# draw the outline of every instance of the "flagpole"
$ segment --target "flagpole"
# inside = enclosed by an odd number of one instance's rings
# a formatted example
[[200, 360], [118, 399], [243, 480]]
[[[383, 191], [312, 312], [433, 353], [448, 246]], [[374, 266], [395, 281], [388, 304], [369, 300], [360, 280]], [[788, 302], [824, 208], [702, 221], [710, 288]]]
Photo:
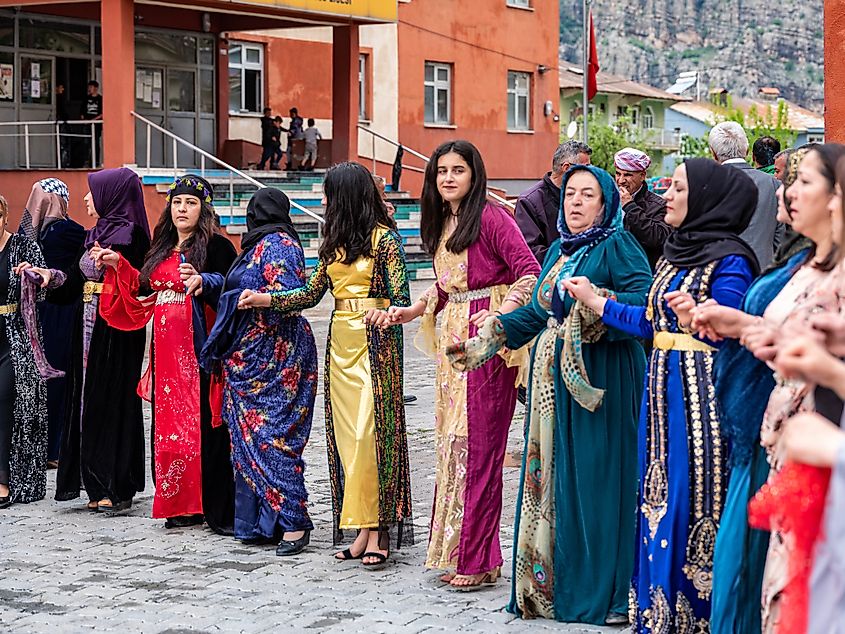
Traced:
[[588, 108], [589, 102], [588, 95], [588, 91], [590, 43], [589, 10], [590, 0], [583, 0], [583, 78], [583, 108], [582, 112], [583, 124], [582, 128], [583, 136], [583, 142], [588, 145]]

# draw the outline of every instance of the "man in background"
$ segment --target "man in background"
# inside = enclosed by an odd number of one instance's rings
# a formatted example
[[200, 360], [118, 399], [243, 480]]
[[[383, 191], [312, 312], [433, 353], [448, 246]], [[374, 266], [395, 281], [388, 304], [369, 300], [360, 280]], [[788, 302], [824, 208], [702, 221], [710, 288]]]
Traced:
[[264, 170], [268, 161], [269, 161], [272, 170], [277, 144], [279, 143], [280, 133], [275, 125], [272, 116], [272, 111], [270, 107], [265, 107], [260, 121], [261, 125], [261, 138], [262, 154], [257, 169]]
[[[102, 97], [99, 93], [99, 83], [94, 80], [90, 80], [87, 86], [87, 96], [84, 105], [82, 116], [85, 121], [98, 120], [102, 120], [103, 116], [103, 104]], [[91, 128], [93, 127], [93, 147], [90, 139], [86, 145], [90, 151], [86, 159], [86, 166], [98, 167], [101, 161], [100, 152], [100, 147], [102, 132], [102, 124], [86, 125], [86, 133], [90, 138], [92, 134]]]
[[775, 157], [781, 150], [781, 145], [778, 140], [770, 136], [764, 136], [757, 139], [752, 146], [752, 156], [755, 168], [766, 173], [776, 177]]

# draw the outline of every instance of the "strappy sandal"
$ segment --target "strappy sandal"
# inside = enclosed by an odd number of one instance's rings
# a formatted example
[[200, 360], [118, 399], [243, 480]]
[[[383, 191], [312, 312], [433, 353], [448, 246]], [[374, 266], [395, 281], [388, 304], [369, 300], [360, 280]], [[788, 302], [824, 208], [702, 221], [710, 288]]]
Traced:
[[373, 563], [362, 562], [363, 567], [373, 571], [383, 569], [387, 564], [389, 557], [389, 552], [387, 555], [377, 552], [364, 552], [361, 558], [373, 558], [378, 560]]
[[338, 561], [346, 561], [362, 559], [364, 555], [363, 552], [357, 556], [353, 555], [350, 548], [346, 548], [345, 550], [341, 552], [334, 555], [334, 559]]
[[[449, 585], [449, 589], [458, 592], [475, 592], [487, 586], [495, 585], [498, 578], [498, 569], [497, 569], [484, 574], [476, 583], [463, 585], [455, 585], [452, 581]], [[456, 575], [455, 579], [462, 577], [465, 578], [478, 576], [476, 575]]]

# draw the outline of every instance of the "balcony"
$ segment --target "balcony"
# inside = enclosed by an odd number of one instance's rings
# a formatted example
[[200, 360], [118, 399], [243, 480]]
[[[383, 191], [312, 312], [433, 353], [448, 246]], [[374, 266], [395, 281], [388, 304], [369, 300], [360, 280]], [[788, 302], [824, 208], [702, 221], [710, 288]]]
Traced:
[[681, 137], [681, 133], [673, 130], [659, 129], [646, 129], [642, 130], [642, 142], [645, 148], [668, 151], [677, 151], [680, 147]]

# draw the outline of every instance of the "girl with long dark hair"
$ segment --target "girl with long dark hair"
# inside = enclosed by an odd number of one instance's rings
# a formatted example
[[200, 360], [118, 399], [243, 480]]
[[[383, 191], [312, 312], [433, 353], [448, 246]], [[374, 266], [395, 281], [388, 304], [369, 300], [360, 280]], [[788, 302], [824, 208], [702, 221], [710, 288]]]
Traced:
[[[477, 149], [467, 141], [450, 141], [437, 148], [427, 166], [422, 201], [421, 233], [425, 247], [433, 256], [437, 282], [412, 307], [391, 307], [392, 323], [405, 323], [422, 315], [417, 345], [437, 359], [435, 418], [437, 463], [435, 498], [426, 566], [447, 571], [440, 579], [459, 590], [477, 589], [484, 583], [495, 583], [503, 560], [499, 540], [499, 526], [502, 504], [502, 470], [508, 432], [515, 406], [517, 384], [523, 384], [528, 362], [527, 348], [505, 351], [480, 368], [465, 373], [452, 368], [445, 352], [448, 347], [474, 336], [490, 315], [508, 313], [530, 301], [540, 268], [511, 215], [501, 207], [487, 201], [487, 183], [485, 167]], [[444, 315], [439, 338], [435, 334], [436, 315], [442, 311]]]
[[[234, 485], [230, 462], [228, 429], [221, 422], [220, 382], [199, 369], [197, 358], [212, 323], [224, 276], [237, 255], [232, 244], [217, 232], [210, 184], [199, 176], [187, 175], [176, 179], [168, 191], [167, 203], [154, 232], [152, 245], [139, 271], [124, 257], [108, 248], [94, 248], [92, 255], [98, 263], [106, 264], [105, 286], [114, 293], [103, 297], [99, 313], [113, 328], [138, 331], [153, 318], [153, 339], [148, 370], [138, 386], [139, 393], [153, 404], [153, 469], [156, 488], [152, 513], [154, 518], [168, 518], [164, 526], [172, 528], [201, 524], [204, 519], [215, 532], [228, 535], [232, 533]], [[152, 293], [140, 301], [138, 295]]]
[[326, 204], [324, 240], [320, 248], [320, 259], [304, 288], [260, 293], [244, 289], [239, 304], [241, 308], [271, 308], [288, 313], [316, 306], [329, 289], [335, 298], [328, 344], [325, 377], [326, 423], [336, 545], [341, 542], [343, 529], [358, 529], [358, 536], [350, 547], [334, 556], [340, 560], [361, 559], [365, 568], [383, 567], [389, 556], [388, 527], [398, 525], [397, 546], [412, 541], [411, 494], [403, 396], [402, 327], [389, 326], [388, 306], [407, 306], [410, 302], [404, 251], [394, 221], [390, 218], [369, 172], [361, 164], [349, 162], [333, 166], [327, 173], [324, 185]]
[[108, 325], [98, 312], [99, 303], [104, 296], [103, 271], [92, 256], [103, 245], [120, 254], [133, 266], [140, 267], [150, 244], [150, 234], [140, 178], [129, 168], [117, 168], [91, 173], [88, 177], [90, 191], [84, 198], [88, 215], [96, 220], [95, 226], [87, 231], [82, 247], [64, 285], [47, 295], [48, 302], [78, 305], [71, 344], [71, 358], [66, 377], [66, 412], [59, 456], [56, 492], [56, 500], [77, 499], [82, 484], [89, 499], [88, 510], [109, 512], [128, 509], [136, 492], [143, 491], [145, 482], [142, 403], [136, 392], [144, 355], [145, 335], [143, 331], [123, 332]]
[[201, 361], [208, 370], [221, 361], [224, 374], [223, 417], [229, 428], [235, 477], [235, 538], [250, 543], [278, 542], [277, 555], [296, 555], [307, 546], [313, 526], [308, 511], [302, 454], [309, 439], [317, 387], [317, 350], [308, 320], [298, 313], [286, 314], [264, 309], [238, 312], [237, 304], [243, 289], [255, 289], [261, 292], [282, 291], [302, 288], [305, 283], [305, 259], [299, 237], [290, 217], [290, 201], [282, 191], [265, 187], [255, 193], [248, 204], [246, 218], [248, 232], [241, 239], [242, 252], [227, 274], [215, 324], [203, 349]]

